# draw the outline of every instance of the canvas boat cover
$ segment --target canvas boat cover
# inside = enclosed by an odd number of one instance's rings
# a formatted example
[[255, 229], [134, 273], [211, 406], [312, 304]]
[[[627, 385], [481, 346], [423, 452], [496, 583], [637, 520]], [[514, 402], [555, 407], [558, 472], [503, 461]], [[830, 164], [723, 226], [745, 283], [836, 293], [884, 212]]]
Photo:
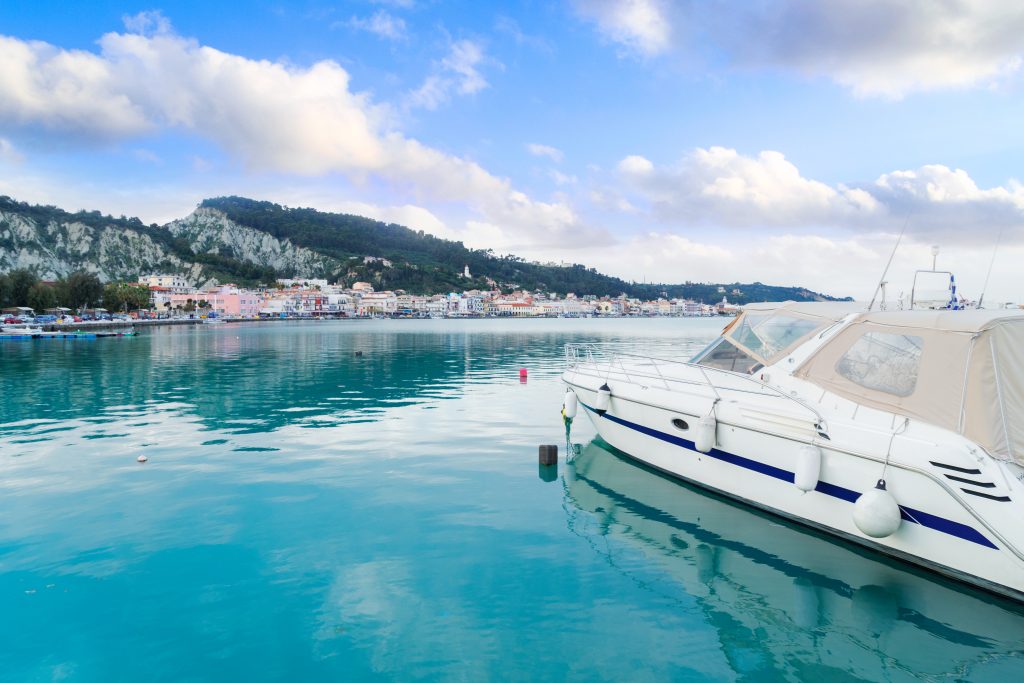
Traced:
[[979, 444], [995, 457], [1024, 465], [1024, 311], [903, 311], [862, 313], [807, 359], [793, 374], [860, 404], [915, 418], [955, 431]]

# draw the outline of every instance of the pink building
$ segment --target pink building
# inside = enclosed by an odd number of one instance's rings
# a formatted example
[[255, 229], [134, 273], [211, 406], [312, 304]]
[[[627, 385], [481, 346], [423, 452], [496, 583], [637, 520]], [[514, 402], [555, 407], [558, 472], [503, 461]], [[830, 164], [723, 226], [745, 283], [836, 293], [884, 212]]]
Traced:
[[220, 316], [239, 317], [257, 317], [264, 304], [264, 299], [258, 292], [241, 289], [231, 283], [214, 288], [190, 293], [172, 293], [161, 298], [170, 304], [169, 309], [186, 308], [190, 302], [198, 308], [199, 302], [206, 302], [208, 308]]

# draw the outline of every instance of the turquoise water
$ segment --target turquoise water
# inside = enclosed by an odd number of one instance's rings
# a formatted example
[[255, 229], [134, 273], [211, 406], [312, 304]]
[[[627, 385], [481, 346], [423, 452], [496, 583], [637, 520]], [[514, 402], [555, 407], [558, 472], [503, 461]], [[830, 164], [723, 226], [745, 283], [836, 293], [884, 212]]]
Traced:
[[581, 415], [572, 431], [583, 452], [551, 480], [537, 466], [537, 445], [563, 442], [558, 377], [563, 342], [593, 342], [688, 356], [717, 333], [719, 320], [402, 321], [234, 325], [154, 329], [136, 338], [0, 343], [0, 679], [13, 681], [496, 680], [936, 680], [1009, 681], [1024, 676], [1024, 611], [1015, 606], [659, 477], [610, 451]]

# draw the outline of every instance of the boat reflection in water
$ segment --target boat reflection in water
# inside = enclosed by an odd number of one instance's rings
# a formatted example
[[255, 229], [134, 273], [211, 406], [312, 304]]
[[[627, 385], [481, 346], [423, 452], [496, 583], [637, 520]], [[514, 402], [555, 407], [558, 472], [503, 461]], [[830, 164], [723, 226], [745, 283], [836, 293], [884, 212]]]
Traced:
[[921, 677], [979, 680], [1018, 680], [1024, 668], [1024, 610], [1010, 602], [940, 578], [726, 500], [655, 473], [597, 439], [586, 446], [567, 469], [565, 481], [571, 527], [579, 534], [604, 537], [591, 545], [599, 552], [612, 554], [617, 544], [636, 547], [694, 598], [734, 671], [797, 678], [894, 680]]

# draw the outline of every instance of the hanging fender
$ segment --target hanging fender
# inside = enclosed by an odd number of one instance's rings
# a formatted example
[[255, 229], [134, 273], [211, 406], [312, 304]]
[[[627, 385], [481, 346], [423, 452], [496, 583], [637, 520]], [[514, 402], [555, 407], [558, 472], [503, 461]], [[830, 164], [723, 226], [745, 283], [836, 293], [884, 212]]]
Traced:
[[574, 419], [576, 417], [578, 408], [578, 396], [571, 390], [566, 392], [563, 401], [563, 407], [562, 412], [564, 417], [570, 420]]
[[853, 520], [858, 529], [866, 535], [875, 538], [882, 538], [892, 535], [899, 528], [901, 521], [901, 513], [897, 502], [893, 495], [887, 491], [885, 480], [880, 478], [874, 488], [869, 490], [860, 496], [854, 503]]
[[816, 487], [820, 478], [821, 458], [821, 451], [818, 447], [805, 444], [798, 449], [794, 481], [795, 486], [805, 492], [813, 491]]
[[717, 421], [713, 413], [709, 413], [698, 420], [694, 430], [694, 442], [696, 450], [703, 453], [709, 453], [716, 445]]
[[611, 390], [608, 384], [604, 383], [598, 390], [595, 402], [595, 411], [600, 415], [604, 415], [610, 407]]

